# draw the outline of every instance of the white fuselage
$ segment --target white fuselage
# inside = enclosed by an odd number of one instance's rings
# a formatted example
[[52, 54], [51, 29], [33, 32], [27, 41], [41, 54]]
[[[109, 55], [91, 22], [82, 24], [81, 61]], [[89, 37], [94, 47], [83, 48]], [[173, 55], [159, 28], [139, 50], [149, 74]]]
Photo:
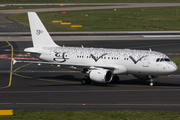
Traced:
[[[116, 68], [113, 70], [113, 74], [128, 74], [139, 75], [137, 74], [144, 75], [165, 75], [170, 74], [177, 70], [177, 67], [175, 63], [171, 61], [170, 60], [165, 54], [159, 52], [142, 50], [117, 49], [112, 49], [94, 48], [90, 48], [70, 47], [43, 47], [38, 50], [41, 51], [40, 59], [50, 62], [56, 62], [62, 64], [68, 64], [66, 63], [73, 65], [70, 67], [81, 71], [84, 69], [83, 65], [86, 66], [93, 66], [91, 67], [101, 66], [101, 68], [112, 68], [110, 67]], [[81, 66], [78, 67], [79, 63]], [[77, 67], [72, 67], [75, 66]]]

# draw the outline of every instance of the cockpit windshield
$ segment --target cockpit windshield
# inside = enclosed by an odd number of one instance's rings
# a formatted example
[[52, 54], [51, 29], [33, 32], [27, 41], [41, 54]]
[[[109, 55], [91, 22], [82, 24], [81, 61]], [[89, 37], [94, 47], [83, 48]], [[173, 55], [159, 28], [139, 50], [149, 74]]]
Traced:
[[167, 58], [163, 59], [168, 62], [171, 60]]
[[157, 58], [156, 62], [164, 62], [162, 61], [170, 62], [170, 59], [168, 58]]

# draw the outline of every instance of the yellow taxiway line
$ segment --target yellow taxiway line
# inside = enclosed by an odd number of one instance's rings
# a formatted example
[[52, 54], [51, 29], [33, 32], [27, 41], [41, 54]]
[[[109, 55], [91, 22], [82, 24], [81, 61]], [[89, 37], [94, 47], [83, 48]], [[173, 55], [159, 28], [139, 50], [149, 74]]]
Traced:
[[8, 45], [0, 47], [1, 48], [5, 48], [11, 45]]
[[27, 66], [32, 64], [33, 63], [28, 63], [28, 64], [21, 66], [15, 69], [13, 72], [15, 72], [20, 69]]
[[[13, 59], [11, 59], [11, 64], [10, 73], [9, 84], [7, 86], [1, 87], [0, 88], [0, 89], [7, 88], [11, 86], [12, 79], [13, 67]], [[9, 44], [6, 46], [11, 46], [11, 58], [13, 58], [13, 53], [14, 55], [13, 51], [13, 47], [6, 39], [5, 41]]]

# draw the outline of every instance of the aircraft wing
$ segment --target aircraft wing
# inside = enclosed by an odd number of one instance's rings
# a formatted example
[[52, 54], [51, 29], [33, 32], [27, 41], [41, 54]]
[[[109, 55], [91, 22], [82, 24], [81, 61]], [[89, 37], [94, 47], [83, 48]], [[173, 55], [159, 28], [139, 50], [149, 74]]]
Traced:
[[13, 59], [13, 64], [16, 64], [18, 62], [25, 63], [29, 63], [42, 64], [57, 65], [59, 65], [63, 67], [74, 67], [81, 68], [92, 69], [101, 68], [113, 70], [116, 69], [114, 67], [105, 65], [95, 65], [85, 64], [81, 64], [77, 63], [79, 64], [75, 63], [66, 63], [52, 62], [37, 61], [18, 61]]

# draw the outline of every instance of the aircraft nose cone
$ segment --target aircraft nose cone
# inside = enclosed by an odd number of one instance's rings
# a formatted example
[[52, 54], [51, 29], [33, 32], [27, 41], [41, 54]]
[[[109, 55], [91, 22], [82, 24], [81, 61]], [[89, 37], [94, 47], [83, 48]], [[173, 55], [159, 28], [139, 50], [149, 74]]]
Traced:
[[174, 63], [173, 65], [172, 63], [171, 69], [172, 73], [177, 71], [178, 70], [178, 66]]
[[177, 65], [175, 68], [174, 66], [174, 71], [175, 73], [178, 69]]

